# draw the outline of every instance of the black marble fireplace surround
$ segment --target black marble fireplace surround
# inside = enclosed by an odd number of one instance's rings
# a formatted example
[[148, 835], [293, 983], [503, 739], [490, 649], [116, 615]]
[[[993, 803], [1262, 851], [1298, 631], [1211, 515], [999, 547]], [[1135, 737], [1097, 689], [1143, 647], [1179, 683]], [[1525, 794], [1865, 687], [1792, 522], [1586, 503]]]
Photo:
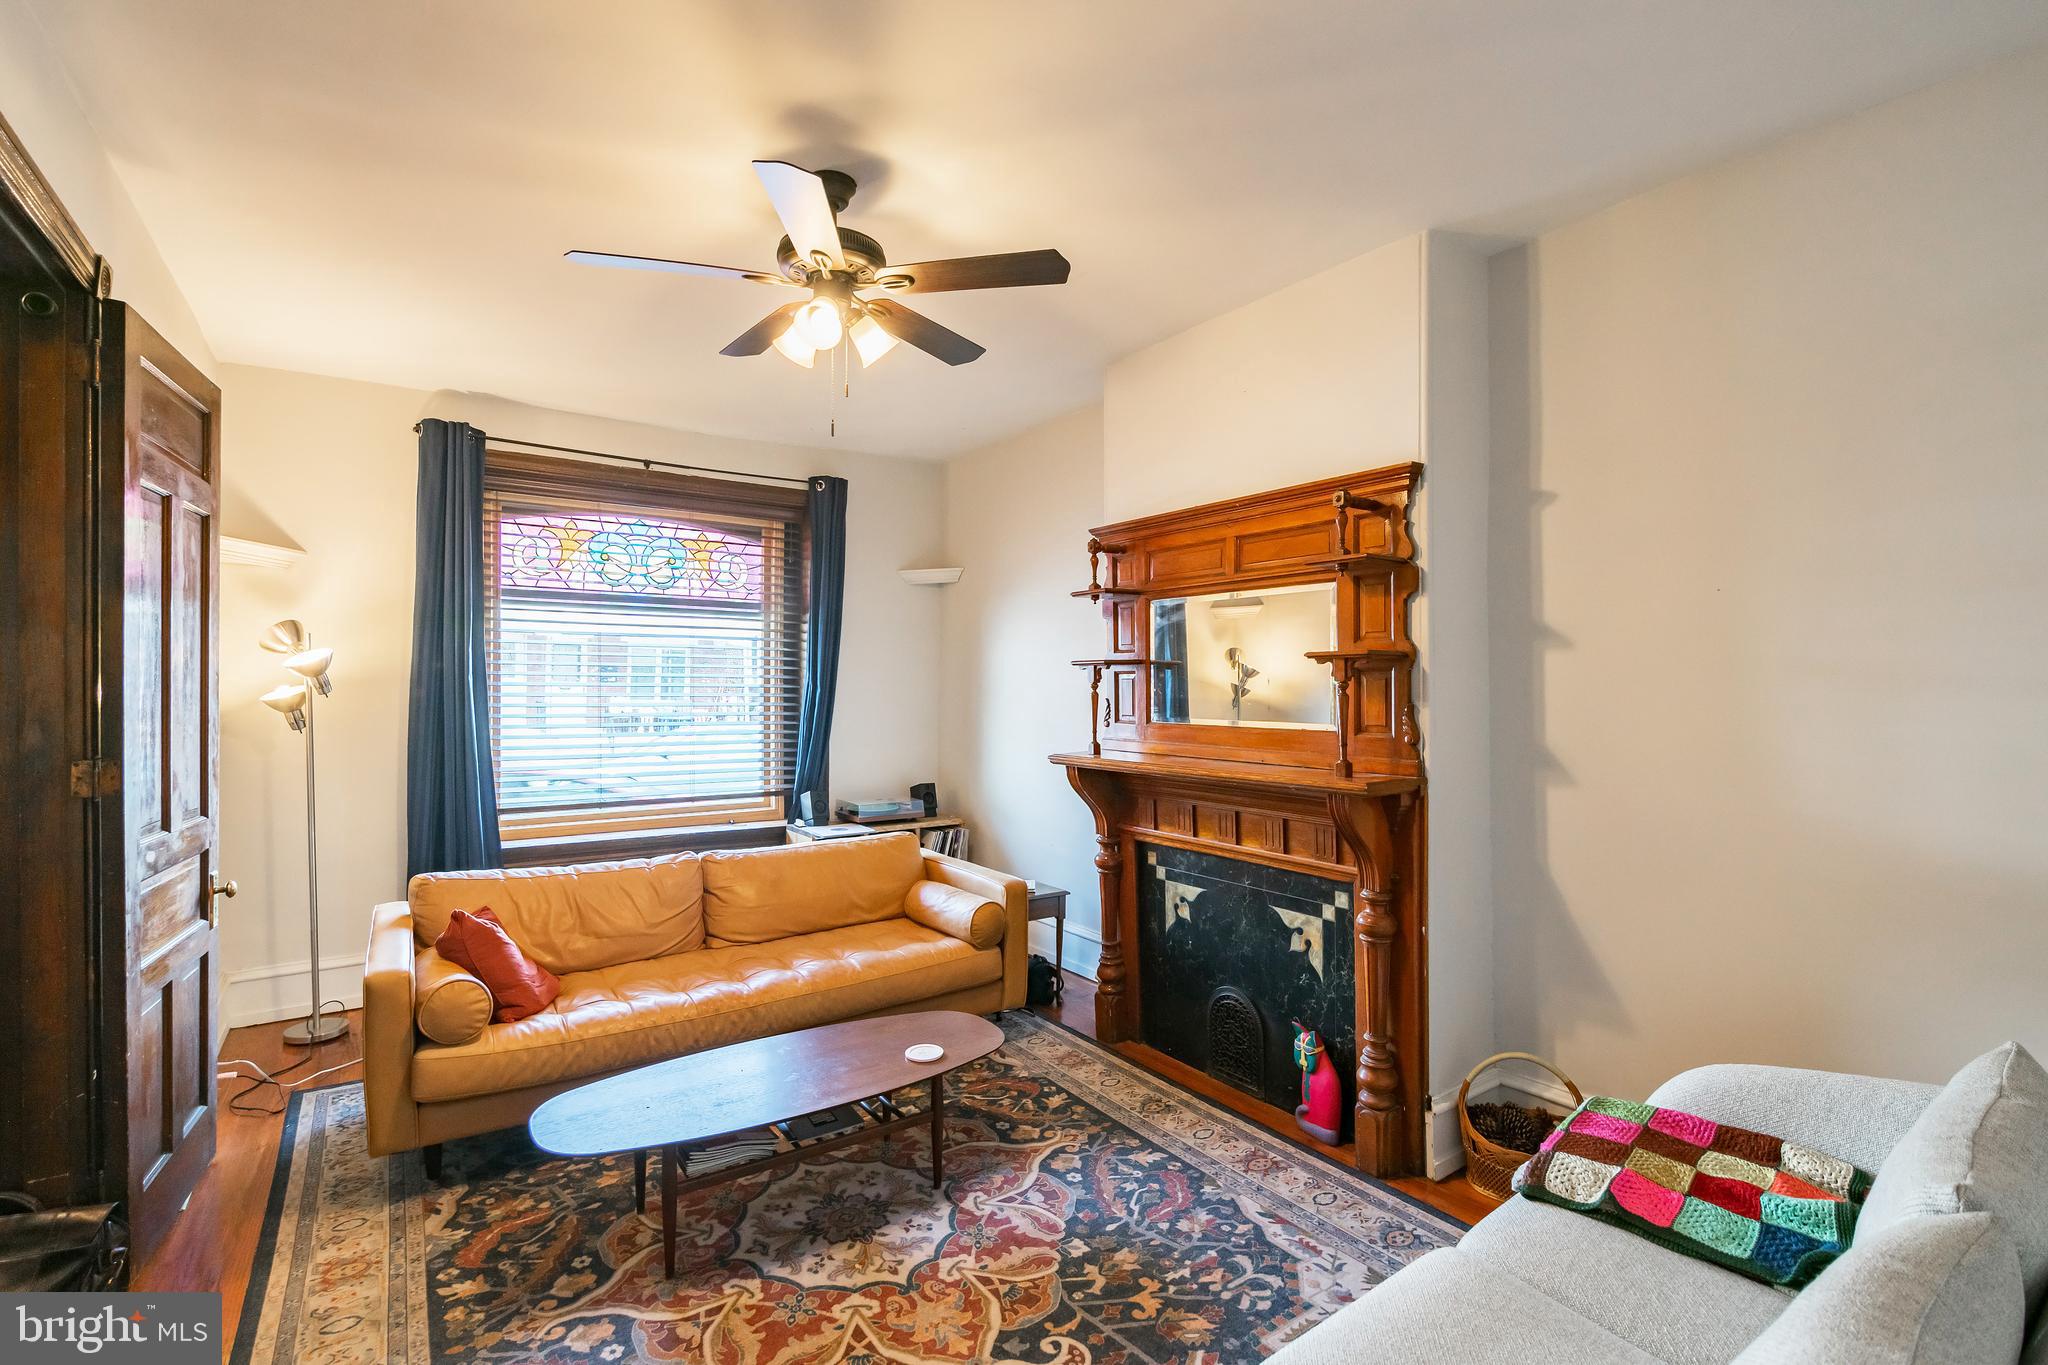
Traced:
[[[1141, 1041], [1289, 1112], [1299, 1103], [1300, 1075], [1293, 1057], [1294, 1019], [1316, 1026], [1346, 1087], [1345, 1127], [1348, 1138], [1355, 1059], [1355, 984], [1352, 893], [1349, 883], [1165, 845], [1140, 842], [1136, 845]], [[1245, 1036], [1228, 999], [1213, 1011], [1224, 1045], [1212, 1050], [1212, 1002], [1225, 990], [1241, 992], [1257, 1012], [1263, 1033], [1263, 1074], [1254, 1085], [1230, 1040]]]

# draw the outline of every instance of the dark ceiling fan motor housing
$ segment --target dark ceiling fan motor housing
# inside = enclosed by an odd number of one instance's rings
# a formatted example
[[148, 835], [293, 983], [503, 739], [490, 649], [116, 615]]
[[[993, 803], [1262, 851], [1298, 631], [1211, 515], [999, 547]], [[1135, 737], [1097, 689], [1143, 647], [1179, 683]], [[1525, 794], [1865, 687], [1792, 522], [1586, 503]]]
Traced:
[[[837, 169], [813, 172], [785, 161], [755, 161], [754, 168], [787, 231], [777, 246], [777, 273], [670, 259], [575, 250], [566, 257], [583, 264], [724, 278], [808, 290], [813, 300], [833, 304], [848, 335], [858, 320], [951, 365], [965, 364], [983, 355], [985, 348], [891, 298], [859, 296], [855, 291], [877, 289], [896, 295], [1065, 284], [1071, 267], [1058, 251], [1046, 249], [890, 265], [877, 240], [837, 223], [858, 188], [853, 176]], [[727, 356], [754, 356], [784, 344], [806, 303], [782, 304], [721, 350]], [[808, 366], [809, 347], [795, 362]]]

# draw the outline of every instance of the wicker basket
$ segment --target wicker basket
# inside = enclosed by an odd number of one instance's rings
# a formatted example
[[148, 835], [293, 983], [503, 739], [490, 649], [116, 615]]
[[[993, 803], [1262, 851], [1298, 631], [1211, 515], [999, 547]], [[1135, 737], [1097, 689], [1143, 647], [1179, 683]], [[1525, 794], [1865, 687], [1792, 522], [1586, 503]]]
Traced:
[[[1465, 1154], [1467, 1180], [1476, 1191], [1495, 1201], [1505, 1200], [1511, 1193], [1511, 1179], [1515, 1171], [1534, 1154], [1490, 1141], [1475, 1128], [1468, 1099], [1474, 1080], [1489, 1069], [1505, 1061], [1526, 1061], [1541, 1067], [1565, 1085], [1575, 1105], [1584, 1099], [1578, 1087], [1551, 1063], [1526, 1052], [1503, 1052], [1486, 1058], [1469, 1072], [1458, 1093], [1457, 1111]], [[1554, 1125], [1561, 1117], [1537, 1106], [1510, 1106], [1541, 1117], [1546, 1126]]]

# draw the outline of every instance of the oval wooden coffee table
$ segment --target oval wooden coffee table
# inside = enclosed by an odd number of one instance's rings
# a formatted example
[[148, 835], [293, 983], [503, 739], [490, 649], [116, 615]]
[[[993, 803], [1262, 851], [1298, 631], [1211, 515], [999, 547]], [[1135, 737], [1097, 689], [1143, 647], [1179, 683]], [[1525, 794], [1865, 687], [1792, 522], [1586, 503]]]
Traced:
[[[556, 1156], [591, 1157], [633, 1152], [636, 1159], [636, 1208], [644, 1207], [647, 1154], [660, 1150], [664, 1277], [674, 1276], [676, 1200], [683, 1193], [803, 1161], [814, 1155], [922, 1123], [930, 1126], [934, 1186], [943, 1180], [944, 1079], [947, 1073], [996, 1051], [1004, 1040], [1001, 1030], [986, 1019], [960, 1012], [934, 1011], [859, 1019], [742, 1042], [612, 1075], [549, 1099], [533, 1112], [528, 1125], [535, 1145]], [[765, 1127], [788, 1140], [782, 1125], [820, 1110], [856, 1105], [862, 1126], [753, 1161], [683, 1179], [686, 1149]], [[929, 1082], [929, 1098], [924, 1110], [906, 1112], [888, 1098], [890, 1092]], [[905, 1049], [920, 1042], [942, 1046], [943, 1056], [924, 1064], [907, 1060]]]

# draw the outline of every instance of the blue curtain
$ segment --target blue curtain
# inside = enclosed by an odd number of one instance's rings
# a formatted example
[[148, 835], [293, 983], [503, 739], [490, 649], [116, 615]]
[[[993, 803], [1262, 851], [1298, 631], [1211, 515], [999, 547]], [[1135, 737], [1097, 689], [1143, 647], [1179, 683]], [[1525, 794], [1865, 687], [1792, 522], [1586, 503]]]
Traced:
[[810, 546], [805, 661], [789, 819], [800, 816], [802, 795], [810, 793], [814, 818], [822, 823], [831, 819], [827, 786], [827, 758], [835, 698], [841, 634], [845, 568], [847, 485], [843, 478], [819, 476], [809, 479], [808, 510]]
[[1152, 666], [1150, 670], [1153, 680], [1153, 720], [1184, 723], [1189, 720], [1188, 645], [1185, 600], [1155, 601], [1153, 608]]
[[484, 635], [483, 489], [485, 437], [467, 424], [428, 419], [420, 423], [417, 504], [417, 555], [408, 741], [408, 873], [497, 868], [502, 860], [490, 740], [490, 718]]

